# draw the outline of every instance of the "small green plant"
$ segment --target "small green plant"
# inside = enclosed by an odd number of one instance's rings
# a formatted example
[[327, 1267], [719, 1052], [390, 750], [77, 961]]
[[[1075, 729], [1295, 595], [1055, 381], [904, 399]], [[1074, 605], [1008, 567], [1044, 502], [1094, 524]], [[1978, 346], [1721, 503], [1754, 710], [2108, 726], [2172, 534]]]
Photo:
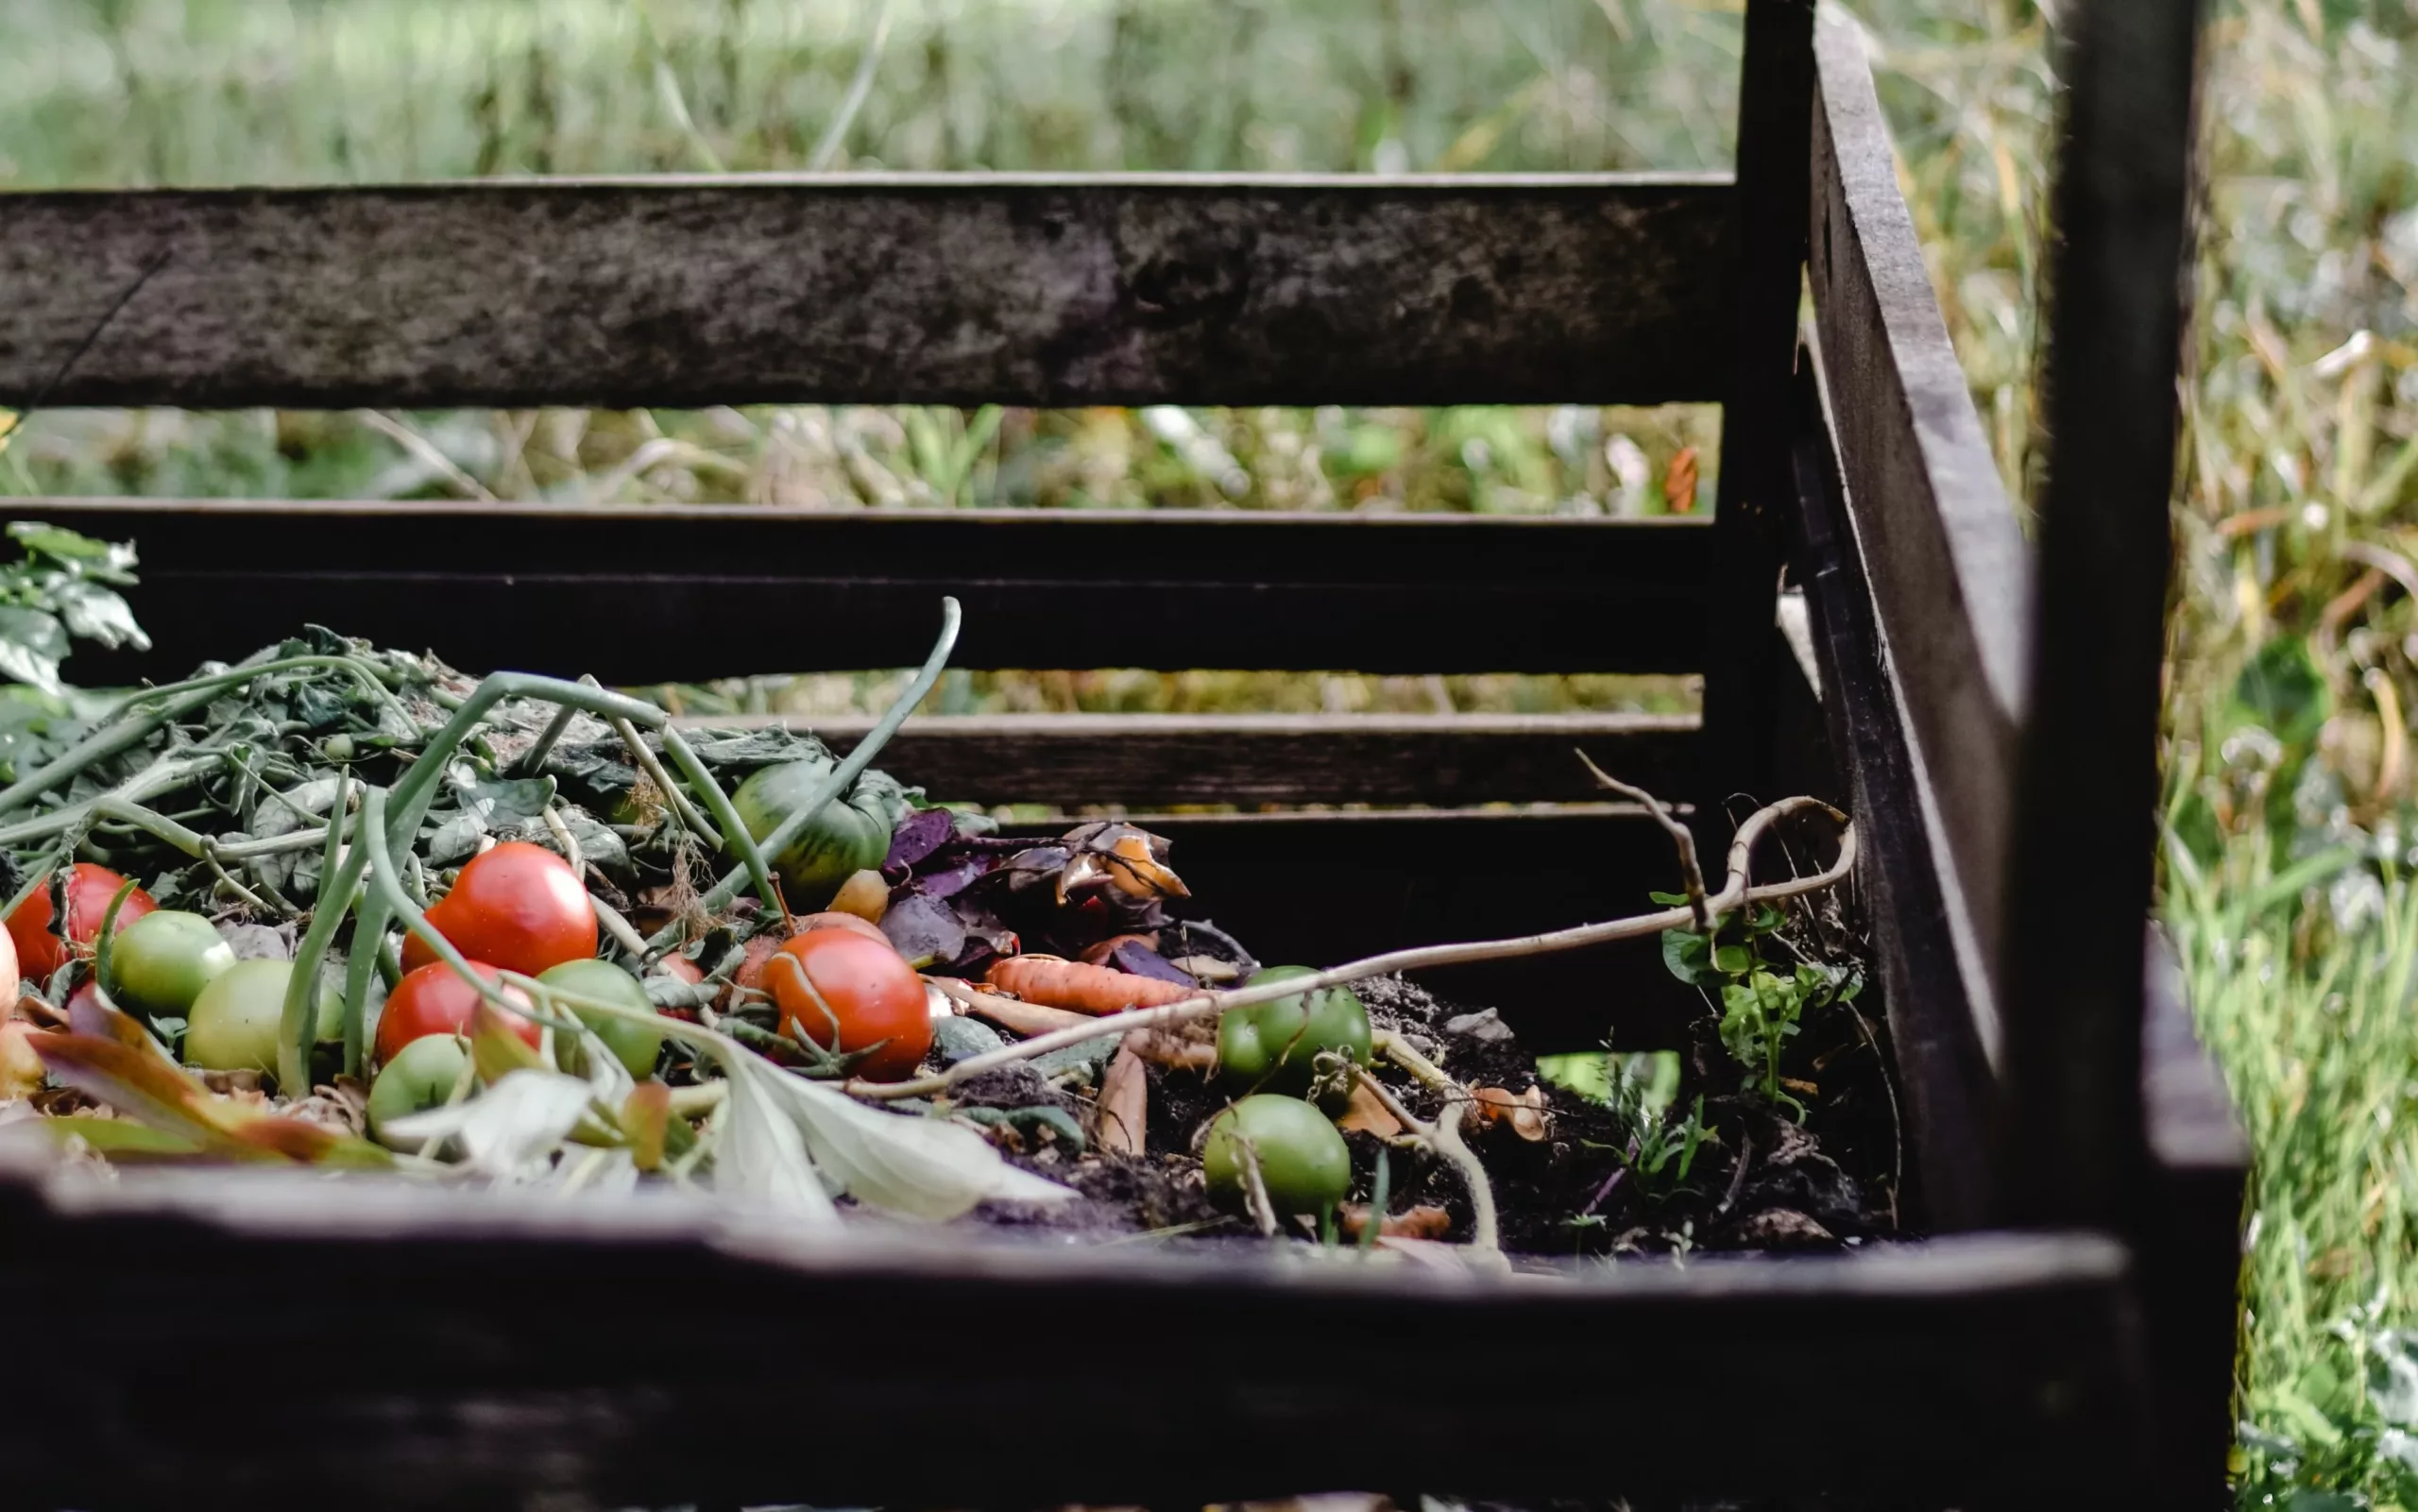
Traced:
[[[1743, 1069], [1745, 1089], [1801, 1118], [1806, 1109], [1788, 1090], [1780, 1070], [1784, 1052], [1807, 1013], [1855, 999], [1865, 982], [1859, 968], [1804, 960], [1782, 935], [1787, 916], [1778, 909], [1762, 905], [1746, 913], [1720, 915], [1710, 931], [1666, 930], [1662, 938], [1664, 965], [1680, 980], [1717, 996], [1722, 1044]], [[1655, 893], [1654, 900], [1669, 905], [1686, 904], [1684, 895]]]
[[1698, 1151], [1708, 1143], [1720, 1143], [1717, 1131], [1704, 1123], [1701, 1095], [1684, 1116], [1675, 1119], [1669, 1115], [1680, 1083], [1677, 1055], [1665, 1051], [1624, 1055], [1607, 1051], [1539, 1057], [1539, 1074], [1544, 1080], [1606, 1106], [1612, 1113], [1625, 1134], [1621, 1143], [1611, 1147], [1639, 1190], [1657, 1201], [1684, 1187]]
[[111, 648], [147, 649], [150, 642], [116, 588], [133, 585], [136, 554], [132, 545], [97, 542], [72, 531], [30, 520], [9, 524], [6, 535], [25, 552], [20, 559], [0, 565], [0, 674], [56, 699], [65, 691], [60, 673], [73, 637]]

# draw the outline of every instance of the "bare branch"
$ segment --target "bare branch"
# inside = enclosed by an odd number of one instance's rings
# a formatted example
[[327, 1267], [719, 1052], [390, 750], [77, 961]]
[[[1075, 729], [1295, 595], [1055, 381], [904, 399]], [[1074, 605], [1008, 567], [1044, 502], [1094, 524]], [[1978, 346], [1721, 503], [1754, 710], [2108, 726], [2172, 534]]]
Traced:
[[1682, 874], [1684, 891], [1694, 916], [1696, 932], [1710, 935], [1713, 926], [1712, 916], [1706, 904], [1706, 890], [1692, 832], [1672, 816], [1667, 806], [1645, 790], [1628, 784], [1606, 773], [1582, 750], [1575, 750], [1575, 755], [1598, 785], [1643, 804], [1651, 816], [1674, 840]]
[[[945, 1072], [899, 1082], [878, 1083], [850, 1080], [845, 1089], [861, 1097], [877, 1100], [933, 1096], [973, 1077], [1067, 1045], [1138, 1029], [1160, 1028], [1220, 1014], [1230, 1009], [1276, 1000], [1378, 976], [1575, 949], [1693, 926], [1695, 918], [1690, 909], [1672, 909], [1509, 939], [1408, 948], [1378, 955], [1300, 977], [1193, 997], [1159, 1007], [1107, 1015], [962, 1061]], [[1741, 825], [1728, 852], [1728, 877], [1721, 892], [1706, 900], [1708, 908], [1722, 914], [1750, 904], [1796, 896], [1832, 887], [1852, 873], [1857, 854], [1855, 829], [1846, 814], [1812, 797], [1794, 797], [1761, 808]], [[1838, 858], [1823, 872], [1759, 887], [1750, 884], [1748, 867], [1754, 843], [1778, 821], [1804, 812], [1821, 812], [1842, 826]]]

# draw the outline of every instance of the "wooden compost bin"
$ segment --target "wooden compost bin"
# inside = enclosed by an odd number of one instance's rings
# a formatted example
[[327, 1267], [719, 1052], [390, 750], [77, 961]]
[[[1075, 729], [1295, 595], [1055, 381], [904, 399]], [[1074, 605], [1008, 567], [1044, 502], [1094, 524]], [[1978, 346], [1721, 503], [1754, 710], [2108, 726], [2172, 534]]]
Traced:
[[[1592, 1265], [1506, 1279], [1036, 1245], [983, 1232], [811, 1234], [742, 1220], [684, 1197], [565, 1206], [315, 1176], [140, 1175], [98, 1187], [0, 1169], [0, 1273], [43, 1343], [18, 1410], [0, 1417], [0, 1504], [243, 1508], [299, 1497], [357, 1506], [1185, 1504], [1351, 1487], [1534, 1498], [1835, 1492], [1960, 1504], [2209, 1502], [2224, 1465], [2242, 1145], [2144, 926], [2193, 19], [2187, 0], [2074, 7], [2050, 416], [2057, 443], [2036, 559], [2018, 530], [1928, 284], [1858, 34], [1796, 0], [1749, 0], [1738, 176], [649, 178], [346, 189], [44, 193], [0, 196], [0, 402], [297, 407], [889, 401], [952, 404], [1726, 403], [1714, 521], [36, 499], [7, 510], [140, 546], [153, 654], [78, 660], [85, 681], [174, 675], [319, 622], [453, 661], [636, 682], [916, 661], [946, 592], [964, 601], [963, 667], [1704, 672], [1706, 716], [973, 718], [910, 723], [883, 763], [947, 798], [1295, 809], [1156, 819], [1186, 877], [1268, 959], [1340, 960], [1391, 946], [1524, 932], [1623, 911], [1674, 875], [1668, 842], [1641, 813], [1598, 805], [1571, 747], [1719, 821], [1725, 796], [1816, 790], [1851, 808], [1928, 1242], [1824, 1257]], [[1669, 1045], [1688, 1012], [1646, 944], [1471, 969], [1436, 986], [1501, 1008], [1537, 1048]], [[1794, 645], [1774, 629], [1782, 569], [1811, 612]], [[1777, 1398], [1743, 1385], [1777, 1360], [1798, 1388]]]

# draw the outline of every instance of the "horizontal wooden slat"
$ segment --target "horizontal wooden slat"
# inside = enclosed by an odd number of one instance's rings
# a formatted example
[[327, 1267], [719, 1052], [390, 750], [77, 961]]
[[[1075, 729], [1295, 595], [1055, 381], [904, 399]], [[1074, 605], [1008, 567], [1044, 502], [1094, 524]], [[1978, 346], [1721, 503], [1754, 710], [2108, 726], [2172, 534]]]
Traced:
[[[1558, 1266], [1511, 1277], [1439, 1273], [1415, 1264], [1324, 1264], [1251, 1245], [1185, 1251], [867, 1228], [825, 1234], [753, 1220], [683, 1193], [568, 1200], [378, 1181], [210, 1175], [46, 1184], [0, 1177], [0, 1280], [29, 1295], [74, 1277], [73, 1347], [44, 1361], [41, 1411], [0, 1419], [11, 1493], [26, 1506], [251, 1508], [312, 1486], [362, 1509], [668, 1504], [1181, 1505], [1406, 1483], [1486, 1497], [1859, 1492], [1959, 1505], [1968, 1498], [2052, 1494], [2087, 1464], [2096, 1487], [2122, 1487], [2135, 1433], [2123, 1250], [2090, 1235], [2000, 1236], [1831, 1258]], [[1733, 1412], [1740, 1366], [1780, 1341], [1821, 1369], [1821, 1385], [1741, 1434]], [[1485, 1390], [1345, 1389], [1339, 1383], [1431, 1381], [1440, 1361], [1486, 1361]], [[273, 1363], [228, 1390], [228, 1353]], [[1039, 1442], [1040, 1420], [1081, 1430]]]
[[826, 400], [975, 404], [1653, 402], [1717, 399], [1730, 189], [1721, 178], [1691, 176], [1417, 177], [852, 176], [498, 181], [380, 188], [36, 193], [0, 196], [0, 403], [23, 404], [41, 392], [125, 293], [157, 268], [69, 373], [52, 403], [318, 407], [571, 403], [621, 406]]
[[1823, 382], [1865, 578], [1904, 715], [1924, 822], [1930, 829], [1961, 977], [1986, 1048], [1995, 1056], [1999, 1036], [1992, 975], [2000, 937], [2030, 601], [2028, 554], [1945, 327], [1895, 174], [1893, 151], [1856, 25], [1831, 15], [1816, 27], [1818, 107], [1814, 113], [1811, 281]]
[[[1690, 778], [1698, 722], [1693, 715], [1167, 715], [1014, 714], [911, 719], [887, 745], [880, 764], [941, 800], [1089, 806], [1433, 805], [1593, 801], [1606, 797], [1573, 753], [1581, 749], [1625, 781], [1676, 796]], [[697, 716], [676, 722], [690, 727], [741, 728], [781, 725], [812, 730], [846, 751], [873, 722], [868, 717]]]
[[[1264, 963], [1334, 964], [1411, 945], [1506, 938], [1652, 910], [1649, 892], [1676, 890], [1680, 878], [1670, 838], [1635, 808], [1573, 806], [1542, 810], [1452, 810], [1132, 816], [1172, 841], [1171, 863], [1194, 892], [1183, 914], [1209, 920], [1237, 936]], [[1632, 1049], [1683, 1046], [1689, 1025], [1711, 1011], [1700, 993], [1677, 981], [1662, 964], [1658, 937], [1422, 974], [1418, 979], [1439, 995], [1467, 1007], [1496, 1007], [1530, 1046], [1540, 1051], [1598, 1049], [1608, 1037]], [[1044, 836], [1064, 830], [1064, 823], [1011, 824], [1010, 833]], [[1763, 865], [1776, 875], [1785, 864], [1769, 846]]]
[[313, 621], [386, 644], [431, 648], [465, 670], [513, 668], [632, 683], [914, 664], [929, 648], [944, 593], [962, 599], [967, 622], [955, 664], [974, 668], [1229, 668], [1422, 672], [1689, 671], [1696, 667], [1710, 536], [1700, 522], [1151, 511], [807, 511], [744, 506], [603, 507], [2, 499], [0, 517], [44, 519], [140, 548], [143, 584], [128, 595], [159, 648], [143, 656], [78, 652], [68, 671], [84, 683], [180, 675], [203, 657], [235, 658]]

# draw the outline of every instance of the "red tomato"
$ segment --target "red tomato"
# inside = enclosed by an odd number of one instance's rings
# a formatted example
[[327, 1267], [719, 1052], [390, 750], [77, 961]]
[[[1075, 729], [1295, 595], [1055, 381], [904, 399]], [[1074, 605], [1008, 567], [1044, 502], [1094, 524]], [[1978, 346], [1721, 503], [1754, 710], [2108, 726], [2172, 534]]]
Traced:
[[924, 984], [916, 972], [889, 945], [840, 928], [821, 928], [791, 938], [767, 962], [763, 977], [779, 1005], [785, 1024], [825, 1047], [835, 1048], [848, 1053], [888, 1042], [858, 1065], [856, 1074], [871, 1080], [899, 1080], [912, 1076], [933, 1040]]
[[[376, 1031], [376, 1050], [380, 1062], [388, 1062], [412, 1041], [433, 1034], [468, 1034], [480, 994], [445, 962], [435, 962], [406, 973], [389, 994]], [[540, 1043], [540, 1025], [516, 1016], [516, 1029], [533, 1048]], [[492, 982], [500, 974], [495, 966], [471, 960], [471, 968]], [[503, 988], [506, 998], [527, 1005], [527, 996], [515, 988]]]
[[[544, 847], [522, 841], [506, 841], [476, 857], [462, 868], [451, 892], [427, 911], [432, 926], [467, 957], [533, 977], [554, 964], [595, 957], [599, 932], [593, 909], [582, 883], [567, 862]], [[407, 935], [401, 960], [406, 970], [417, 969], [436, 959], [416, 935]]]
[[[80, 862], [74, 865], [67, 886], [66, 940], [51, 930], [55, 911], [49, 885], [40, 889], [7, 918], [7, 926], [22, 972], [38, 981], [44, 980], [68, 960], [72, 948], [87, 946], [97, 937], [108, 904], [127, 879], [119, 874], [96, 864]], [[139, 887], [130, 892], [117, 913], [116, 927], [121, 929], [158, 907], [150, 895]]]

